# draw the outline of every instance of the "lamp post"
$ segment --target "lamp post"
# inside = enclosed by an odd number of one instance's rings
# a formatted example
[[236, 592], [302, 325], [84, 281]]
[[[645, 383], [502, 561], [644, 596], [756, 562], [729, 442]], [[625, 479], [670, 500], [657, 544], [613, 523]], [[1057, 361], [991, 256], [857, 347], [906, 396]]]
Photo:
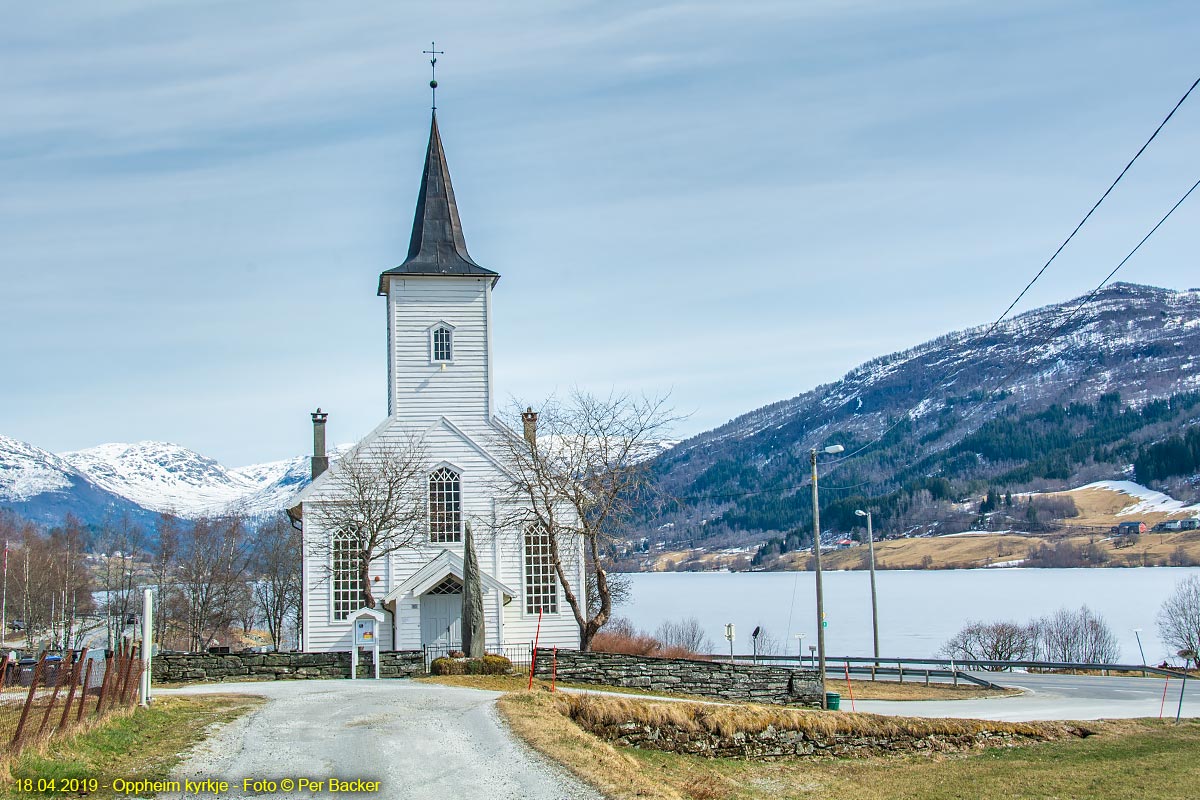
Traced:
[[[824, 630], [825, 617], [823, 606], [823, 596], [819, 507], [817, 458], [819, 451], [815, 447], [811, 449], [811, 470], [814, 542], [817, 632], [818, 667], [822, 709], [827, 708], [825, 687], [826, 673], [826, 656]], [[831, 445], [824, 448], [824, 452], [832, 455], [844, 451], [843, 445]]]
[[867, 529], [869, 553], [870, 580], [874, 655], [877, 667], [880, 654], [876, 583], [875, 568], [875, 557], [873, 545], [872, 512], [857, 509], [854, 513], [858, 516], [865, 516], [867, 521]]

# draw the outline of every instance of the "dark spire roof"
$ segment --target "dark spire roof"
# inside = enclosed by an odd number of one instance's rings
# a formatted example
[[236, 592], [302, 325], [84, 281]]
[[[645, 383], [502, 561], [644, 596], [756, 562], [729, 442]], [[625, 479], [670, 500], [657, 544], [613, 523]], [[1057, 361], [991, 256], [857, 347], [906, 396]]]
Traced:
[[409, 275], [486, 277], [499, 278], [499, 274], [475, 264], [468, 253], [439, 131], [435, 111], [432, 121], [429, 142], [417, 204], [407, 259], [401, 265], [381, 273], [378, 294], [386, 294], [385, 277], [391, 275]]

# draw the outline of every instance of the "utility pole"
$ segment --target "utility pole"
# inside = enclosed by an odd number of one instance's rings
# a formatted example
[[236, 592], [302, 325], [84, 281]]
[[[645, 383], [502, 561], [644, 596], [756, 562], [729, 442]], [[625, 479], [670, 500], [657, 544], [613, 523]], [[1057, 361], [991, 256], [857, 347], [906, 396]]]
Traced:
[[867, 521], [867, 529], [869, 553], [870, 583], [872, 615], [874, 655], [877, 667], [880, 655], [877, 598], [875, 564], [875, 557], [873, 543], [872, 512], [868, 511], [856, 510], [855, 514], [859, 516], [865, 516]]
[[[817, 460], [818, 454], [817, 447], [811, 448], [811, 473], [812, 491], [815, 569], [818, 667], [822, 709], [827, 708], [825, 684], [826, 678], [826, 656], [824, 631], [825, 617], [823, 606], [823, 595], [821, 551]], [[824, 448], [826, 454], [837, 454], [844, 450], [843, 445], [831, 445]]]
[[0, 589], [0, 641], [7, 637], [7, 623], [6, 608], [8, 563], [9, 547], [8, 539], [4, 539], [3, 564], [3, 574], [2, 589]]

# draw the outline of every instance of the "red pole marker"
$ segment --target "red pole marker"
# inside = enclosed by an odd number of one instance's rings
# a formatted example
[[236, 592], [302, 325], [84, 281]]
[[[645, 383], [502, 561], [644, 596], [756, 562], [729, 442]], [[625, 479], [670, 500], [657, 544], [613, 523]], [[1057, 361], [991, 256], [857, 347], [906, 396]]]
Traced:
[[1169, 684], [1169, 677], [1167, 677], [1164, 682], [1164, 689], [1163, 694], [1162, 701], [1160, 705], [1160, 710], [1159, 719], [1162, 719], [1165, 706], [1165, 701], [1167, 692], [1167, 688]]
[[531, 690], [533, 681], [536, 664], [536, 652], [540, 635], [540, 627], [542, 619], [542, 610], [539, 610], [539, 614], [532, 654], [530, 668], [529, 672], [528, 689]]

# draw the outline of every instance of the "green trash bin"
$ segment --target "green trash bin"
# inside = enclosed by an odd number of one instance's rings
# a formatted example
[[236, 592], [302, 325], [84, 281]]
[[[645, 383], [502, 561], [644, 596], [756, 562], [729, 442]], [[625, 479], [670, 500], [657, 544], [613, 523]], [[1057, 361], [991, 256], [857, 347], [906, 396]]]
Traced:
[[840, 694], [836, 692], [827, 692], [825, 696], [826, 698], [826, 708], [829, 710], [840, 710]]

